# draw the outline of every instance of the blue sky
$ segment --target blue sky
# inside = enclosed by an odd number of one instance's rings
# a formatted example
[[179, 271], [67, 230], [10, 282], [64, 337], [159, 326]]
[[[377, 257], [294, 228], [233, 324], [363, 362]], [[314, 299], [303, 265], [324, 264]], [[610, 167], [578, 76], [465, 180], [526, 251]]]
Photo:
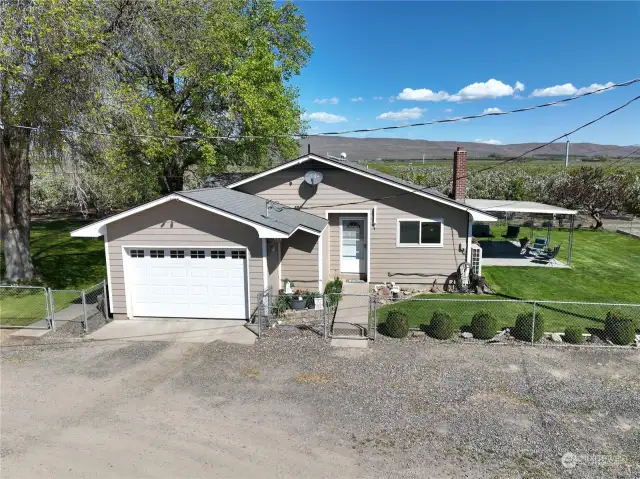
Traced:
[[[308, 1], [296, 2], [307, 19], [309, 36], [315, 50], [309, 64], [293, 82], [300, 90], [300, 102], [310, 120], [310, 133], [380, 126], [482, 113], [487, 108], [506, 110], [543, 103], [573, 95], [594, 84], [616, 83], [640, 77], [640, 2], [513, 2], [347, 2]], [[506, 116], [378, 133], [369, 136], [461, 141], [492, 140], [503, 144], [547, 141], [580, 125], [640, 94], [640, 83], [575, 100], [562, 107], [554, 107]], [[627, 108], [572, 136], [571, 141], [610, 144], [640, 144], [640, 104], [640, 99]]]

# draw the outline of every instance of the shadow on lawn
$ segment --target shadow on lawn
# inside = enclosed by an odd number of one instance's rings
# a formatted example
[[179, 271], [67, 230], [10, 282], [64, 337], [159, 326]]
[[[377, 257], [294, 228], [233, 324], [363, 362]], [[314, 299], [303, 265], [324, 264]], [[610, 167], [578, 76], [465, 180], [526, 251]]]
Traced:
[[[542, 303], [536, 302], [536, 307], [543, 310], [558, 313], [569, 316], [575, 318], [579, 318], [601, 323], [604, 323], [604, 318], [595, 316], [588, 314], [584, 314], [578, 313], [574, 311], [570, 311], [556, 304]], [[525, 301], [528, 303], [533, 304], [533, 302], [530, 302], [517, 297], [500, 293], [496, 293], [496, 296], [508, 299], [516, 300], [521, 301]]]
[[33, 258], [36, 269], [40, 275], [43, 283], [54, 289], [77, 288], [86, 283], [88, 278], [96, 277], [102, 272], [104, 263], [104, 252], [99, 250], [85, 251], [70, 252], [59, 254], [51, 254], [43, 256], [39, 254]]

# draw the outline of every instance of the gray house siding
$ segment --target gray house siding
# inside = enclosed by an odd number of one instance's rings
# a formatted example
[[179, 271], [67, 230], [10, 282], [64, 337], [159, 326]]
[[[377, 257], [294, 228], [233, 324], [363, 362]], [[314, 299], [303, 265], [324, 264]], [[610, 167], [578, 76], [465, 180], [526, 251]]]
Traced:
[[250, 312], [255, 310], [257, 293], [263, 290], [263, 263], [261, 241], [255, 229], [247, 225], [177, 201], [170, 201], [129, 217], [123, 218], [107, 225], [107, 231], [111, 285], [111, 292], [113, 300], [112, 309], [113, 314], [126, 314], [126, 301], [122, 251], [122, 247], [147, 246], [169, 247], [174, 246], [229, 247], [247, 247], [249, 252], [248, 265]]
[[[375, 226], [371, 224], [368, 245], [370, 252], [369, 282], [377, 283], [392, 281], [404, 285], [432, 283], [434, 279], [442, 284], [466, 258], [461, 249], [466, 247], [468, 216], [466, 212], [427, 198], [422, 197], [356, 174], [317, 162], [308, 162], [266, 176], [237, 187], [239, 190], [277, 201], [288, 206], [305, 208], [309, 212], [325, 218], [330, 212], [353, 212], [357, 215], [365, 211], [375, 215]], [[397, 218], [406, 219], [418, 218], [443, 219], [443, 247], [397, 247]], [[325, 285], [339, 269], [339, 230], [338, 215], [329, 215], [328, 239], [328, 251], [324, 251], [324, 272], [328, 271], [330, 275], [323, 274]], [[310, 255], [298, 254], [282, 265], [282, 278], [289, 277], [292, 273], [306, 271], [312, 261], [317, 262], [317, 254]], [[315, 189], [303, 182], [303, 174], [311, 169], [322, 172], [325, 178]], [[342, 205], [353, 202], [358, 203], [353, 205]]]
[[302, 231], [298, 231], [289, 238], [282, 241], [282, 255], [281, 270], [282, 280], [288, 279], [294, 284], [295, 289], [303, 289], [311, 291], [318, 291], [318, 280], [319, 276], [318, 267], [318, 236]]

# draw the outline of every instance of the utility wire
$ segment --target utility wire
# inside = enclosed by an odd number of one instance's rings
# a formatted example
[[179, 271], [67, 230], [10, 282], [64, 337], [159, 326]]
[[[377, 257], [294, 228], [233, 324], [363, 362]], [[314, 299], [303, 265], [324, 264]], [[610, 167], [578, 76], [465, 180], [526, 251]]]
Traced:
[[640, 77], [631, 80], [608, 86], [594, 91], [588, 92], [568, 98], [534, 106], [505, 111], [428, 121], [403, 125], [395, 125], [364, 129], [347, 130], [309, 134], [302, 133], [292, 134], [260, 135], [237, 135], [215, 136], [164, 135], [144, 134], [115, 133], [51, 128], [42, 126], [36, 127], [21, 125], [8, 125], [9, 127], [39, 132], [44, 130], [53, 131], [60, 133], [81, 135], [85, 134], [112, 137], [168, 139], [177, 140], [227, 140], [250, 139], [283, 138], [304, 138], [318, 136], [331, 136], [355, 133], [361, 133], [401, 129], [445, 123], [450, 123], [494, 116], [501, 116], [533, 110], [562, 104], [619, 87], [625, 87], [640, 82]]
[[[621, 110], [639, 99], [639, 95], [614, 109], [609, 111], [598, 117], [578, 127], [571, 131], [561, 135], [548, 142], [533, 148], [519, 155], [487, 167], [474, 171], [474, 173], [481, 173], [496, 168], [524, 157], [528, 154], [538, 150], [587, 127]], [[321, 205], [305, 207], [299, 209], [309, 209], [326, 208], [340, 206], [347, 206], [365, 203], [372, 201], [379, 201], [424, 191], [439, 185], [429, 185], [393, 195], [345, 203], [328, 205]], [[447, 183], [451, 183], [456, 180], [467, 178], [467, 174], [452, 179]], [[635, 151], [626, 156], [632, 156]]]

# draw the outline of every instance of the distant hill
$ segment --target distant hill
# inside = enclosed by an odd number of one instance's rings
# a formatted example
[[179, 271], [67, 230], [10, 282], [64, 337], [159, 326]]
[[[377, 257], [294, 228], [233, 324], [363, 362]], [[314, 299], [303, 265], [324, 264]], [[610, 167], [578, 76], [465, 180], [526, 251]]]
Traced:
[[[414, 161], [421, 160], [424, 154], [426, 159], [435, 159], [452, 158], [453, 152], [457, 146], [462, 146], [468, 153], [469, 159], [478, 158], [486, 158], [492, 154], [507, 158], [517, 156], [528, 150], [540, 145], [542, 143], [530, 143], [503, 145], [493, 145], [473, 142], [433, 141], [386, 138], [315, 137], [300, 140], [300, 154], [306, 154], [309, 143], [312, 152], [323, 155], [330, 154], [337, 157], [344, 151], [347, 155], [347, 159], [354, 161], [359, 161], [383, 159], [387, 160]], [[640, 146], [628, 146], [604, 145], [589, 143], [571, 143], [570, 156], [594, 157], [602, 155], [610, 158], [623, 157], [630, 154]], [[541, 159], [559, 157], [565, 158], [565, 142], [560, 142], [545, 147], [527, 156]], [[640, 158], [640, 151], [631, 156]]]

